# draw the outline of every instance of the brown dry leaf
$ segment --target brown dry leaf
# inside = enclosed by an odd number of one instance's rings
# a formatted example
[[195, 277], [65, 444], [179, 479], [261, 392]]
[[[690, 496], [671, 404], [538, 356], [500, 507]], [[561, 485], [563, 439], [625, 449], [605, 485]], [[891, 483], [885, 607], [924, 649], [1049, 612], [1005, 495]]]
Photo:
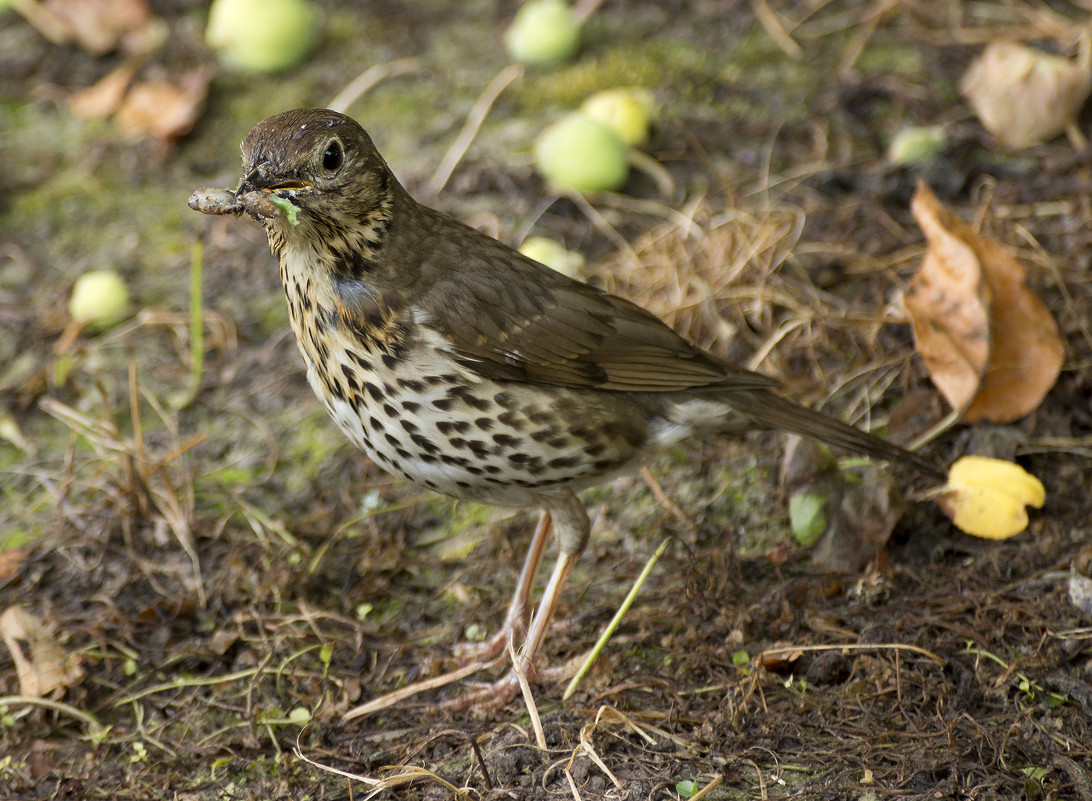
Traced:
[[1040, 299], [1027, 287], [1025, 269], [999, 245], [981, 237], [943, 207], [929, 189], [920, 182], [910, 207], [928, 242], [926, 256], [901, 300], [911, 319], [917, 349], [938, 389], [967, 422], [986, 419], [999, 423], [1011, 422], [1033, 411], [1053, 385], [1062, 366], [1064, 350], [1055, 320]]
[[150, 45], [156, 37], [149, 34], [154, 17], [145, 0], [45, 0], [44, 4], [32, 0], [19, 0], [12, 5], [46, 38], [58, 44], [74, 43], [96, 55], [102, 55], [122, 46], [130, 52], [136, 52]]
[[68, 99], [69, 111], [78, 119], [106, 119], [118, 109], [137, 70], [136, 64], [123, 64], [90, 87], [75, 91]]
[[116, 115], [115, 121], [121, 130], [132, 136], [151, 136], [161, 140], [170, 140], [183, 135], [190, 131], [198, 118], [208, 91], [211, 75], [207, 70], [197, 70], [186, 75], [176, 84], [168, 81], [160, 80], [137, 83], [129, 91]]
[[[6, 609], [0, 617], [0, 635], [12, 656], [19, 682], [21, 695], [31, 697], [41, 697], [74, 684], [82, 678], [83, 670], [76, 659], [69, 659], [56, 638], [53, 625], [37, 618], [18, 605]], [[30, 654], [29, 660], [20, 645], [20, 641], [28, 642]]]
[[1010, 42], [997, 42], [987, 46], [982, 54], [968, 69], [961, 82], [961, 92], [970, 102], [985, 128], [1005, 146], [1013, 148], [1030, 147], [1047, 141], [1062, 133], [1075, 122], [1078, 113], [1092, 90], [1092, 72], [1087, 64], [1044, 53]]
[[824, 570], [839, 572], [856, 572], [877, 556], [888, 540], [906, 507], [895, 489], [891, 473], [869, 465], [845, 474], [827, 449], [811, 440], [792, 435], [788, 439], [782, 463], [782, 481], [790, 500], [790, 516], [794, 534], [802, 544], [808, 544], [801, 535], [794, 509], [804, 504], [814, 504], [817, 512], [808, 519], [813, 544], [811, 555], [813, 563]]
[[29, 554], [29, 550], [24, 548], [10, 549], [0, 552], [0, 583], [7, 581], [17, 574], [22, 568]]

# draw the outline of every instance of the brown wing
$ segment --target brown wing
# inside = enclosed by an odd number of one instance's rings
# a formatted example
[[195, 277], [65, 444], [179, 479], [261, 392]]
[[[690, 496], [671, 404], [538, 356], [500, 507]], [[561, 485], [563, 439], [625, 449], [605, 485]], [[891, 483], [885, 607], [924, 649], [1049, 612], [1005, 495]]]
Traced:
[[676, 391], [700, 387], [739, 389], [777, 386], [775, 380], [734, 366], [691, 345], [658, 318], [633, 303], [572, 280], [533, 261], [493, 239], [446, 217], [427, 262], [420, 266], [424, 291], [414, 300], [429, 322], [453, 343], [463, 366], [491, 378], [622, 391]]

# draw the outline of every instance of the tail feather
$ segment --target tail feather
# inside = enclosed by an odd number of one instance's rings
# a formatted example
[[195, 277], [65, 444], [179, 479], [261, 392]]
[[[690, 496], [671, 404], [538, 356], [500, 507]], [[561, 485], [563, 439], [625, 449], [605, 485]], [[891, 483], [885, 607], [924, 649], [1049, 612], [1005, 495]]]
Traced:
[[897, 445], [841, 421], [827, 414], [813, 410], [766, 390], [752, 389], [729, 395], [726, 399], [733, 409], [760, 423], [816, 439], [860, 454], [873, 456], [910, 467], [930, 477], [943, 480], [946, 475], [937, 465]]

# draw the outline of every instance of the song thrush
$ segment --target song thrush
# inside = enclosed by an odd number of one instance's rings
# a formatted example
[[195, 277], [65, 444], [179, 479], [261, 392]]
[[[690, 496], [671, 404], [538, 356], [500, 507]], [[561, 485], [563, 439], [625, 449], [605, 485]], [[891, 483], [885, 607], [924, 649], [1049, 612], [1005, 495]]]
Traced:
[[940, 476], [936, 466], [891, 443], [774, 394], [775, 380], [734, 366], [690, 344], [652, 314], [626, 300], [565, 277], [447, 215], [417, 203], [398, 182], [362, 127], [347, 116], [323, 109], [295, 109], [256, 124], [242, 143], [244, 177], [235, 191], [200, 190], [190, 204], [205, 213], [247, 212], [263, 225], [279, 265], [294, 334], [307, 365], [308, 382], [344, 434], [383, 468], [402, 478], [456, 498], [543, 510], [504, 625], [492, 644], [494, 653], [527, 623], [528, 601], [552, 520], [561, 553], [524, 638], [523, 666], [531, 665], [563, 586], [589, 537], [589, 520], [576, 492], [642, 465], [659, 451], [689, 437], [759, 427], [784, 429]]

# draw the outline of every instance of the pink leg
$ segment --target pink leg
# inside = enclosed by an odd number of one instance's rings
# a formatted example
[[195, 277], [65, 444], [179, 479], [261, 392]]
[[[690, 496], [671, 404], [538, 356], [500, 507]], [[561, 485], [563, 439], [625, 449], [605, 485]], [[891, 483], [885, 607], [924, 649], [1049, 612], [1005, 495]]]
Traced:
[[[560, 552], [551, 576], [540, 600], [526, 637], [523, 649], [516, 657], [520, 668], [530, 680], [542, 676], [546, 671], [536, 670], [534, 660], [555, 611], [563, 590], [581, 553], [586, 545], [590, 530], [590, 524], [584, 507], [573, 494], [553, 500], [547, 507], [552, 516], [559, 540]], [[476, 707], [483, 711], [492, 711], [508, 703], [519, 691], [519, 682], [515, 665], [503, 677], [472, 692], [449, 700], [442, 705], [447, 708], [459, 708]]]
[[530, 672], [534, 658], [545, 636], [546, 631], [552, 618], [563, 589], [577, 561], [577, 556], [562, 552], [559, 556], [532, 621], [522, 651], [516, 655], [525, 670]]
[[[542, 641], [554, 612], [562, 590], [570, 575], [577, 559], [574, 555], [562, 553], [558, 559], [532, 621], [524, 646], [516, 655], [520, 668], [530, 681], [542, 677], [546, 671], [536, 670], [533, 660]], [[477, 708], [481, 711], [489, 712], [500, 708], [513, 699], [519, 691], [519, 681], [515, 666], [503, 676], [494, 682], [479, 686], [474, 690], [446, 701], [440, 706], [450, 709]]]
[[[590, 525], [585, 509], [572, 492], [559, 497], [551, 496], [543, 499], [543, 514], [536, 529], [502, 631], [483, 645], [492, 645], [496, 640], [503, 649], [519, 624], [523, 625], [528, 607], [528, 600], [541, 559], [546, 537], [552, 523], [558, 535], [560, 551], [556, 564], [529, 627], [523, 649], [517, 656], [524, 673], [532, 679], [536, 674], [533, 662], [566, 584], [590, 534]], [[392, 706], [421, 692], [438, 688], [467, 677], [496, 663], [499, 658], [492, 662], [478, 661], [448, 673], [407, 686], [357, 707], [346, 713], [347, 719], [363, 716]], [[487, 711], [499, 708], [513, 699], [520, 689], [515, 666], [501, 678], [476, 690], [448, 700], [441, 705], [449, 709], [475, 707]]]
[[526, 628], [530, 607], [529, 600], [540, 565], [551, 524], [551, 516], [549, 511], [543, 509], [532, 537], [518, 581], [502, 626], [491, 638], [479, 643], [461, 643], [455, 646], [454, 652], [457, 659], [463, 663], [489, 660], [506, 651], [509, 641], [514, 641], [516, 635]]

